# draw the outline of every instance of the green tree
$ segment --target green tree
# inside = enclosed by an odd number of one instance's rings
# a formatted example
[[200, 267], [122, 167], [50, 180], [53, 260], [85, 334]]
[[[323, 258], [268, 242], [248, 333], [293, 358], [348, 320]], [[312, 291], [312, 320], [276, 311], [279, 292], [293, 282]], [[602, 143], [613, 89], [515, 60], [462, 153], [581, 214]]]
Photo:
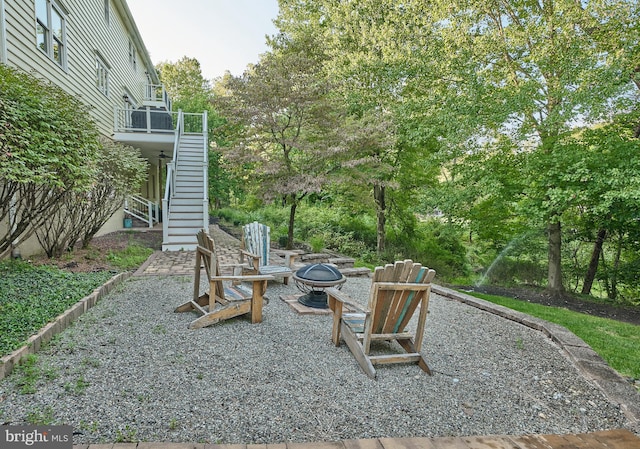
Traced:
[[289, 207], [288, 248], [292, 247], [296, 209], [303, 198], [312, 192], [319, 192], [328, 181], [332, 167], [332, 156], [341, 150], [336, 144], [336, 131], [339, 127], [339, 112], [329, 100], [330, 86], [323, 77], [321, 63], [314, 55], [315, 41], [309, 39], [294, 41], [281, 36], [280, 40], [271, 41], [274, 50], [263, 55], [257, 65], [248, 68], [241, 77], [226, 77], [218, 90], [226, 95], [216, 97], [216, 104], [225, 116], [229, 133], [233, 135], [224, 151], [224, 158], [237, 166], [251, 169], [245, 178], [257, 188], [260, 196], [269, 201], [278, 200]]
[[[401, 180], [424, 180], [433, 174], [423, 171], [427, 166], [421, 163], [426, 158], [415, 155], [429, 152], [433, 147], [424, 143], [430, 140], [427, 135], [415, 140], [404, 123], [412, 112], [405, 110], [407, 80], [418, 71], [424, 73], [424, 60], [416, 65], [410, 57], [412, 50], [426, 36], [422, 20], [425, 10], [415, 9], [415, 2], [397, 2], [389, 0], [368, 0], [352, 2], [281, 0], [279, 17], [276, 24], [283, 34], [296, 38], [312, 35], [321, 45], [325, 58], [323, 66], [332, 84], [336, 86], [335, 93], [344, 104], [349, 116], [347, 123], [350, 137], [345, 144], [347, 154], [343, 155], [345, 183], [366, 183], [372, 196], [377, 220], [377, 249], [379, 254], [385, 250], [386, 225], [394, 204], [400, 217], [404, 212], [402, 201], [393, 201], [393, 197], [402, 185]], [[410, 182], [402, 193], [408, 200], [404, 204], [411, 204], [410, 198], [415, 190]]]
[[0, 64], [0, 221], [8, 224], [0, 238], [0, 258], [11, 252], [12, 245], [26, 239], [57, 210], [60, 198], [70, 191], [86, 191], [96, 179], [97, 168], [98, 132], [86, 105], [57, 87], [27, 74]]
[[[514, 152], [528, 152], [521, 174], [526, 185], [520, 205], [522, 212], [531, 219], [530, 226], [544, 222], [548, 237], [548, 288], [554, 292], [562, 292], [562, 226], [566, 212], [575, 205], [575, 200], [567, 186], [567, 172], [570, 168], [565, 154], [577, 150], [566, 142], [578, 122], [595, 123], [628, 106], [632, 88], [626, 56], [638, 45], [638, 25], [637, 3], [624, 1], [586, 2], [547, 0], [539, 2], [517, 1], [506, 2], [490, 1], [454, 2], [434, 1], [432, 9], [438, 32], [447, 51], [439, 60], [439, 71], [456, 83], [460, 99], [452, 104], [461, 109], [473, 103], [474, 107], [465, 111], [465, 121], [473, 125], [485, 151], [492, 152], [507, 139], [511, 141]], [[596, 30], [604, 28], [627, 29], [626, 39], [609, 48], [603, 45]], [[458, 54], [463, 54], [465, 59], [461, 61]]]

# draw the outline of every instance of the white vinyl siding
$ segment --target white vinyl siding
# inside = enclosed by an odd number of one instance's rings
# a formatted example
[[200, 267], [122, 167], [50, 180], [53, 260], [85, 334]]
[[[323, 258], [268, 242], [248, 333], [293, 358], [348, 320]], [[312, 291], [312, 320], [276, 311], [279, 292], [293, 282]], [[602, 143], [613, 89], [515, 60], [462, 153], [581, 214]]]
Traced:
[[[63, 15], [66, 46], [63, 50], [65, 54], [65, 70], [52, 58], [36, 45], [36, 0], [4, 0], [7, 42], [6, 51], [8, 64], [36, 74], [58, 85], [68, 92], [79, 97], [92, 107], [92, 112], [102, 133], [109, 136], [113, 135], [113, 115], [115, 107], [122, 107], [122, 98], [118, 93], [126, 89], [137, 104], [143, 101], [147, 79], [145, 72], [154, 72], [153, 68], [143, 48], [138, 48], [126, 25], [130, 24], [131, 18], [124, 18], [126, 4], [121, 0], [110, 0], [109, 5], [109, 26], [105, 21], [105, 3], [94, 0], [55, 0], [69, 14]], [[104, 62], [108, 62], [110, 97], [105, 96], [97, 87], [96, 54], [100, 54]], [[136, 50], [136, 69], [132, 68], [129, 50], [129, 42], [133, 42]]]

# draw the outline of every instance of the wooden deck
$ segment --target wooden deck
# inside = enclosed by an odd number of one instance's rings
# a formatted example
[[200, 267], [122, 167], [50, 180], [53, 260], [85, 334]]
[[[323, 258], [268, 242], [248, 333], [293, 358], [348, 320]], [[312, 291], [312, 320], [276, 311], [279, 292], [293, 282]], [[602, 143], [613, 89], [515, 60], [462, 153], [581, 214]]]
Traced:
[[182, 443], [155, 443], [151, 442], [83, 445], [74, 445], [73, 449], [640, 449], [640, 438], [629, 430], [618, 429], [584, 434], [550, 435], [494, 436], [449, 437], [433, 438], [387, 438], [339, 441], [335, 442], [261, 444], [226, 444]]

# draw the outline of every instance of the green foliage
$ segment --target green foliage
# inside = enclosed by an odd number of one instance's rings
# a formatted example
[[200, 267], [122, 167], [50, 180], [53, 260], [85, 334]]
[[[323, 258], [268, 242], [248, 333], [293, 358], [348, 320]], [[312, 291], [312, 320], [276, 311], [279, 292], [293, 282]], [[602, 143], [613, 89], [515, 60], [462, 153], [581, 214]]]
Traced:
[[26, 419], [27, 422], [32, 425], [50, 425], [55, 423], [55, 412], [51, 406], [46, 406], [45, 408], [32, 410], [27, 414]]
[[110, 263], [119, 268], [125, 270], [129, 270], [139, 266], [153, 253], [152, 249], [136, 244], [130, 244], [125, 249], [117, 251], [109, 251], [107, 255], [107, 259]]
[[108, 272], [86, 273], [69, 273], [56, 268], [43, 266], [37, 267], [23, 261], [1, 261], [0, 266], [0, 354], [5, 355], [25, 344], [27, 338], [34, 334], [45, 325], [110, 278], [113, 274]]
[[238, 209], [229, 207], [224, 207], [210, 212], [211, 214], [218, 217], [235, 226], [241, 226], [248, 223], [252, 221], [250, 215], [247, 213]]
[[40, 371], [37, 365], [37, 355], [33, 354], [29, 354], [21, 360], [19, 364], [16, 368], [16, 370], [18, 377], [16, 384], [21, 394], [32, 394], [36, 392], [36, 383], [40, 377]]
[[331, 85], [323, 73], [319, 42], [313, 40], [313, 35], [291, 39], [283, 35], [272, 40], [273, 50], [262, 55], [260, 61], [238, 77], [228, 76], [219, 81], [215, 104], [226, 119], [223, 132], [228, 136], [225, 146], [220, 148], [224, 158], [236, 171], [235, 176], [243, 181], [246, 189], [266, 201], [283, 202], [288, 206], [290, 217], [287, 221], [288, 248], [293, 245], [295, 218], [300, 201], [308, 195], [319, 192], [330, 180], [336, 167], [335, 154], [341, 151], [337, 134], [340, 129], [342, 107], [330, 96]]
[[116, 433], [115, 442], [118, 443], [134, 443], [138, 441], [136, 437], [137, 433], [136, 429], [129, 426], [130, 425], [125, 425], [124, 429], [116, 429]]
[[83, 248], [87, 248], [92, 238], [115, 212], [120, 209], [127, 195], [137, 192], [147, 176], [147, 163], [140, 155], [139, 150], [112, 141], [106, 138], [101, 138], [97, 162], [98, 173], [94, 184], [86, 191], [67, 190], [60, 198], [56, 207], [48, 220], [36, 229], [38, 241], [49, 257], [61, 257], [64, 251], [71, 251], [80, 239]]
[[466, 249], [461, 242], [461, 231], [458, 227], [445, 224], [437, 220], [431, 220], [420, 223], [412, 233], [403, 232], [397, 233], [388, 239], [389, 247], [386, 253], [385, 262], [390, 263], [396, 260], [408, 258], [434, 269], [441, 281], [468, 275]]
[[26, 238], [55, 212], [60, 197], [67, 191], [85, 191], [95, 182], [97, 173], [96, 160], [98, 153], [98, 132], [87, 107], [78, 99], [71, 96], [58, 87], [0, 63], [0, 167], [0, 177], [3, 187], [0, 191], [0, 221], [6, 221], [11, 213], [13, 221], [0, 235], [0, 257], [10, 248], [11, 243], [20, 238]]
[[624, 376], [636, 379], [640, 378], [640, 326], [630, 324], [570, 311], [566, 309], [546, 306], [514, 299], [475, 293], [471, 293], [477, 297], [558, 324], [565, 327], [582, 339], [593, 349], [612, 367]]
[[10, 182], [31, 183], [44, 183], [61, 188], [83, 188], [93, 181], [94, 167], [90, 163], [95, 160], [97, 149], [97, 131], [95, 123], [90, 118], [87, 106], [54, 85], [0, 63], [0, 128], [4, 130], [0, 137], [0, 177]]

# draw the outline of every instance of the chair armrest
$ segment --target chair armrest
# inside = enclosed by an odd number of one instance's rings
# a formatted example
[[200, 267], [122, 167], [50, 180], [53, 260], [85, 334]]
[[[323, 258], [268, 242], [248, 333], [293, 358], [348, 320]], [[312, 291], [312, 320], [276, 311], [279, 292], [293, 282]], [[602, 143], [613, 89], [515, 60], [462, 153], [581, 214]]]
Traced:
[[258, 259], [260, 258], [260, 256], [245, 250], [241, 249], [240, 250], [241, 255], [243, 255], [251, 258]]
[[333, 313], [332, 340], [336, 347], [340, 345], [341, 324], [343, 312], [346, 304], [346, 308], [351, 309], [359, 310], [368, 315], [369, 311], [365, 310], [360, 306], [354, 303], [349, 296], [337, 289], [337, 288], [332, 287], [326, 289], [325, 292], [327, 294], [329, 306]]
[[246, 257], [251, 268], [256, 271], [259, 269], [260, 261], [260, 256], [245, 250], [241, 249], [240, 250], [240, 258], [242, 261]]
[[369, 309], [363, 306], [356, 303], [346, 294], [336, 288], [333, 287], [325, 289], [325, 292], [330, 300], [332, 298], [339, 302], [342, 306], [346, 305], [348, 309], [362, 312], [366, 314], [370, 313]]
[[244, 281], [249, 282], [274, 280], [274, 277], [270, 275], [222, 275], [220, 276], [212, 276], [209, 280], [216, 281]]

